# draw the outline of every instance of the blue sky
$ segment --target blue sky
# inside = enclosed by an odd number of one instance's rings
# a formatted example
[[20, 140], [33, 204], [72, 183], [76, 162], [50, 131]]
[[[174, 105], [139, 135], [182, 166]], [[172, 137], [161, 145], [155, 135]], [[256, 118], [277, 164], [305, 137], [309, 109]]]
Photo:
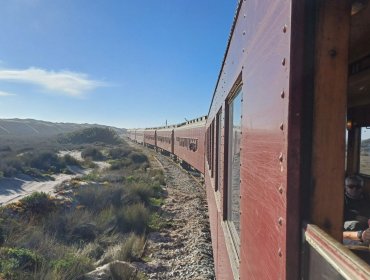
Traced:
[[220, 69], [238, 0], [139, 0], [2, 0], [0, 12], [0, 118], [30, 118], [60, 122], [96, 123], [128, 128], [156, 126], [181, 122], [207, 114]]

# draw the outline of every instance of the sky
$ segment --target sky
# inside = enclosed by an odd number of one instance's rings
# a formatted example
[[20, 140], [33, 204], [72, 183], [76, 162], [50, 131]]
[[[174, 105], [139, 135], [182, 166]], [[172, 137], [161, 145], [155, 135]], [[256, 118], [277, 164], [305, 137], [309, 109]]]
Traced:
[[149, 127], [180, 123], [200, 116], [207, 115], [221, 66], [238, 1], [234, 0], [91, 0], [1, 0], [0, 21], [0, 118], [29, 118], [57, 122], [90, 123], [104, 124], [124, 128]]

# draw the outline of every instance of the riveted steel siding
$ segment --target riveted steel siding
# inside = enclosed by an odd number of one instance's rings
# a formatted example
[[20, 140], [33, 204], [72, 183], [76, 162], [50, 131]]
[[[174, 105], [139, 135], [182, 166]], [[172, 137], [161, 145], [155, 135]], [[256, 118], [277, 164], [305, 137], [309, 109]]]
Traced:
[[[191, 165], [199, 171], [204, 173], [204, 157], [205, 151], [204, 147], [205, 135], [205, 125], [200, 126], [193, 126], [177, 128], [174, 131], [174, 154]], [[178, 137], [183, 138], [188, 138], [197, 139], [197, 150], [195, 151], [190, 150], [189, 147], [180, 146], [179, 142], [177, 139]]]
[[[170, 130], [157, 130], [157, 147], [158, 147], [171, 153], [173, 153], [172, 144], [172, 137], [173, 131], [172, 129]], [[169, 143], [166, 141], [159, 141], [160, 137], [164, 137], [170, 139], [171, 139], [171, 143]]]

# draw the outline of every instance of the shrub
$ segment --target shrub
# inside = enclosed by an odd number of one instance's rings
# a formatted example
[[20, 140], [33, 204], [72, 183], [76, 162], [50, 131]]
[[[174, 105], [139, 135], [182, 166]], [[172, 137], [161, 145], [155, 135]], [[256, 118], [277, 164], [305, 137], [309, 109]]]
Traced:
[[34, 192], [34, 193], [21, 199], [20, 201], [22, 204], [25, 210], [29, 211], [34, 214], [45, 214], [52, 210], [55, 205], [54, 204], [54, 203], [45, 192]]
[[108, 151], [108, 156], [112, 159], [120, 159], [128, 156], [131, 152], [132, 151], [131, 148], [127, 147], [119, 147], [117, 148], [113, 148]]
[[140, 202], [142, 202], [146, 204], [144, 205], [149, 205], [150, 199], [154, 194], [153, 188], [147, 184], [145, 183], [138, 183], [131, 186], [129, 191], [131, 199], [135, 200], [136, 197]]
[[100, 211], [110, 205], [114, 205], [116, 207], [120, 207], [122, 203], [121, 199], [124, 194], [124, 189], [121, 187], [116, 185], [114, 186], [105, 186], [95, 185], [93, 186], [87, 186], [79, 189], [76, 194], [76, 197], [80, 204], [85, 206], [94, 212]]
[[145, 242], [145, 237], [143, 236], [139, 236], [135, 234], [130, 234], [128, 238], [127, 238], [118, 252], [117, 251], [116, 259], [120, 261], [138, 261], [140, 258], [142, 254], [144, 248]]
[[148, 162], [148, 160], [147, 156], [141, 153], [136, 152], [132, 152], [129, 156], [129, 158], [133, 161], [131, 162], [137, 163], [141, 163], [139, 164], [146, 162]]
[[93, 160], [99, 161], [104, 159], [104, 157], [101, 151], [98, 149], [94, 147], [89, 147], [85, 149], [84, 149], [81, 154], [82, 158], [86, 159], [87, 158], [91, 158]]
[[72, 156], [68, 154], [66, 154], [65, 156], [64, 154], [63, 160], [66, 165], [69, 165], [80, 166], [80, 162], [75, 158]]
[[150, 218], [149, 211], [144, 205], [140, 203], [141, 204], [135, 204], [124, 208], [117, 212], [117, 225], [119, 230], [124, 233], [129, 232], [133, 232], [141, 234], [145, 232], [148, 226]]
[[15, 270], [21, 270], [32, 271], [36, 269], [40, 264], [42, 260], [41, 257], [34, 252], [28, 249], [22, 248], [0, 248], [0, 271], [5, 272], [5, 274], [11, 274]]
[[86, 273], [94, 269], [92, 260], [86, 257], [82, 256], [78, 256], [70, 255], [65, 258], [54, 261], [51, 264], [52, 270], [53, 268], [54, 279], [62, 279], [69, 280], [76, 279]]
[[41, 170], [45, 171], [54, 172], [59, 172], [64, 168], [67, 166], [65, 164], [55, 153], [47, 151], [48, 152], [44, 152], [33, 154], [31, 155], [30, 164], [31, 167]]

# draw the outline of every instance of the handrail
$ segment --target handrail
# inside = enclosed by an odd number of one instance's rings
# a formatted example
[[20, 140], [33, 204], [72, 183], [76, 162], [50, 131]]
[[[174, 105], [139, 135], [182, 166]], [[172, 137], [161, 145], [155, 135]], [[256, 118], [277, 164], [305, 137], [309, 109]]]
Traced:
[[367, 263], [357, 256], [347, 248], [317, 226], [316, 225], [308, 224], [306, 228], [304, 233], [306, 241], [338, 272], [346, 279], [370, 279], [370, 267]]

